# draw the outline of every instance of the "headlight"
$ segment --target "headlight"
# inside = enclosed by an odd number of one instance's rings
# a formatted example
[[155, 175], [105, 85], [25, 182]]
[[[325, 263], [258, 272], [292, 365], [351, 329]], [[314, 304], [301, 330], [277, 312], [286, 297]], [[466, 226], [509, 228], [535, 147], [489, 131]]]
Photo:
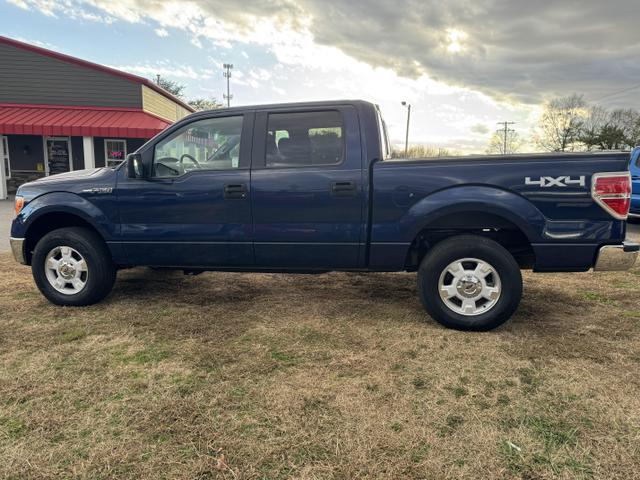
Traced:
[[15, 199], [15, 210], [16, 216], [20, 213], [25, 204], [24, 197], [20, 196], [16, 196]]

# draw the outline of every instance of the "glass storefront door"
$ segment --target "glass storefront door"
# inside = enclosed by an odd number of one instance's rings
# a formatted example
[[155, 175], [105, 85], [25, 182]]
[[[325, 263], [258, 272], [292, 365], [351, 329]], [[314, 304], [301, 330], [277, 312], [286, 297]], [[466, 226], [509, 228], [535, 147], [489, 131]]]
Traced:
[[70, 171], [70, 161], [71, 157], [70, 146], [70, 141], [68, 137], [50, 137], [46, 139], [47, 171], [48, 175], [56, 174]]

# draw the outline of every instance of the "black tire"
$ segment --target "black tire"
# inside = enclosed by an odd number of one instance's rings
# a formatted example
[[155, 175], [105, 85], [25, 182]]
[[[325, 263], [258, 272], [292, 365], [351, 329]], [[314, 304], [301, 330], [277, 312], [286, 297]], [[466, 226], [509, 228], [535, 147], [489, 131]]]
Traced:
[[[78, 227], [70, 227], [55, 230], [47, 234], [40, 239], [35, 247], [32, 259], [32, 272], [36, 285], [43, 295], [53, 304], [64, 306], [82, 306], [94, 304], [102, 300], [110, 293], [116, 278], [116, 269], [107, 246], [101, 237], [90, 229]], [[84, 287], [77, 293], [71, 294], [61, 293], [50, 283], [45, 266], [47, 256], [54, 248], [67, 246], [77, 251], [83, 258], [86, 263], [86, 274]]]
[[[418, 273], [418, 285], [420, 297], [424, 307], [431, 317], [444, 326], [453, 329], [471, 331], [486, 331], [496, 328], [508, 320], [516, 310], [522, 297], [522, 278], [519, 266], [511, 254], [497, 242], [484, 237], [473, 235], [460, 235], [441, 241], [427, 253], [420, 265]], [[444, 274], [443, 283], [446, 287], [446, 276], [451, 274], [444, 273], [449, 265], [461, 259], [477, 259], [487, 263], [497, 272], [500, 290], [497, 300], [491, 305], [489, 300], [479, 299], [479, 309], [483, 309], [482, 302], [485, 302], [486, 312], [481, 312], [474, 315], [464, 315], [451, 309], [440, 296], [439, 287], [440, 276]], [[496, 282], [491, 273], [488, 281]], [[459, 301], [455, 296], [452, 301]], [[453, 279], [449, 285], [454, 285]]]

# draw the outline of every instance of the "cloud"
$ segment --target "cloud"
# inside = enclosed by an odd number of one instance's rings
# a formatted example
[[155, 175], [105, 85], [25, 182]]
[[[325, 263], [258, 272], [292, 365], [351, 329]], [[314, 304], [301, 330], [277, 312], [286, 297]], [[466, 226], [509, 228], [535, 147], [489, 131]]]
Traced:
[[115, 69], [132, 73], [141, 76], [154, 79], [158, 75], [172, 79], [187, 79], [204, 80], [212, 78], [216, 72], [213, 68], [203, 69], [195, 69], [188, 65], [181, 65], [168, 60], [152, 63], [144, 63], [132, 65], [109, 65]]
[[473, 133], [480, 135], [484, 135], [488, 134], [490, 130], [489, 127], [484, 124], [480, 123], [479, 123], [472, 126], [471, 125], [470, 131]]
[[[148, 76], [158, 73], [186, 81], [220, 77], [219, 65], [231, 57], [238, 63], [232, 82], [240, 87], [235, 101], [301, 100], [343, 97], [372, 99], [382, 106], [393, 138], [404, 139], [405, 113], [399, 102], [407, 99], [412, 105], [411, 141], [463, 145], [456, 148], [466, 150], [478, 145], [498, 121], [516, 121], [524, 131], [536, 121], [544, 98], [578, 92], [592, 101], [637, 84], [640, 74], [640, 35], [636, 34], [640, 7], [639, 0], [560, 2], [549, 0], [412, 0], [347, 2], [340, 0], [246, 0], [232, 9], [226, 0], [62, 0], [8, 0], [23, 8], [38, 10], [47, 15], [106, 23], [135, 23], [152, 30], [170, 32], [175, 37], [180, 32], [205, 52], [221, 56], [208, 67], [155, 63], [118, 67]], [[640, 88], [605, 97], [604, 106], [638, 106]], [[204, 91], [206, 87], [196, 85], [192, 87]], [[220, 54], [220, 48], [233, 50]]]
[[633, 83], [640, 77], [640, 37], [637, 33], [637, 20], [640, 15], [640, 2], [632, 0], [566, 2], [518, 0], [410, 0], [391, 2], [380, 0], [348, 3], [336, 0], [306, 0], [307, 10], [313, 18], [311, 29], [317, 42], [337, 47], [347, 54], [373, 65], [391, 68], [402, 75], [415, 78], [426, 72], [435, 79], [481, 91], [499, 98], [507, 96], [519, 102], [538, 103], [546, 96], [564, 94], [575, 91], [588, 93], [594, 97]]
[[153, 31], [155, 32], [157, 36], [162, 37], [166, 37], [170, 34], [169, 33], [165, 28], [157, 28]]
[[[59, 3], [48, 0], [10, 0], [21, 7], [37, 9], [48, 15], [71, 12], [79, 18], [108, 22], [116, 18], [130, 22], [156, 22], [162, 27], [180, 28], [192, 34], [198, 46], [199, 37], [208, 38], [220, 45], [227, 46], [236, 41], [272, 46], [274, 53], [291, 61], [319, 64], [333, 55], [322, 55], [334, 51], [372, 66], [393, 70], [398, 76], [416, 79], [426, 76], [442, 83], [476, 90], [497, 98], [510, 98], [517, 102], [538, 103], [545, 97], [578, 91], [594, 99], [635, 83], [640, 76], [640, 37], [637, 33], [637, 20], [640, 16], [640, 2], [632, 0], [566, 2], [518, 0], [372, 0], [357, 2], [338, 0], [244, 0], [241, 7], [230, 8], [227, 0], [192, 0], [188, 2], [168, 0], [68, 0]], [[310, 44], [324, 47], [314, 51], [321, 55], [304, 55], [295, 45]], [[630, 91], [627, 95], [608, 97], [613, 101], [636, 98], [638, 91]]]

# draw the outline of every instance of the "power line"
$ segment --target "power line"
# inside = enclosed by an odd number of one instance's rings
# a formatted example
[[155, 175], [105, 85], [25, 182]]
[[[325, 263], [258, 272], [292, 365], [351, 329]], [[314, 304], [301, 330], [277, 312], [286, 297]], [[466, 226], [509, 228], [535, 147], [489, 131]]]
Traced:
[[604, 99], [615, 96], [622, 93], [626, 93], [627, 92], [635, 89], [640, 88], [640, 83], [634, 85], [633, 86], [618, 90], [605, 95], [595, 99], [596, 100], [591, 100], [594, 102], [598, 102]]

